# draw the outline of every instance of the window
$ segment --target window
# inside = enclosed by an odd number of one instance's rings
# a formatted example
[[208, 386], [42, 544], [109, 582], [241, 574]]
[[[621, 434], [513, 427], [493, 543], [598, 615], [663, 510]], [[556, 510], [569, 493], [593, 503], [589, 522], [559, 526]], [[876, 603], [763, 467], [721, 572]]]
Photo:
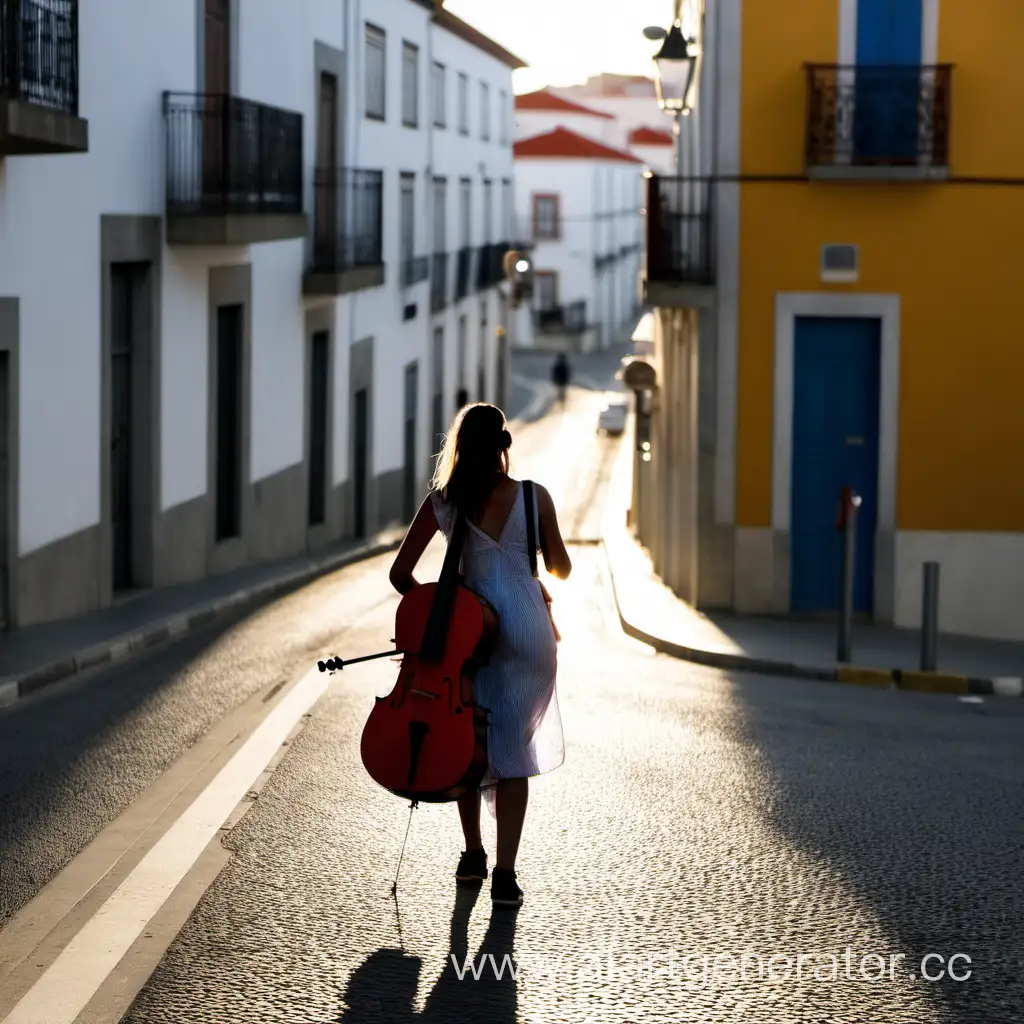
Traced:
[[490, 137], [490, 118], [491, 114], [490, 105], [490, 93], [488, 84], [485, 82], [481, 82], [481, 137], [483, 141], [489, 141]]
[[505, 178], [502, 182], [502, 199], [500, 237], [502, 241], [512, 242], [513, 228], [513, 185], [511, 180]]
[[500, 90], [498, 103], [499, 107], [499, 145], [507, 145], [509, 141], [508, 120], [509, 107], [507, 94], [505, 90]]
[[440, 177], [435, 177], [433, 183], [434, 246], [433, 251], [438, 254], [446, 252], [447, 200], [447, 179]]
[[366, 58], [365, 71], [365, 114], [367, 118], [385, 120], [386, 92], [385, 88], [386, 74], [386, 35], [384, 31], [368, 23], [365, 29]]
[[534, 291], [536, 310], [545, 311], [556, 309], [557, 305], [558, 278], [556, 273], [551, 271], [534, 271]]
[[418, 87], [419, 63], [419, 48], [413, 44], [406, 42], [403, 45], [402, 100], [402, 118], [404, 127], [418, 128], [419, 120]]
[[469, 135], [469, 83], [468, 76], [461, 72], [458, 77], [458, 129], [460, 134], [465, 135]]
[[460, 184], [460, 244], [462, 248], [470, 248], [472, 244], [471, 215], [472, 191], [472, 184], [471, 179], [461, 179]]
[[535, 239], [558, 239], [560, 235], [560, 220], [559, 199], [558, 195], [546, 195], [534, 194], [533, 199], [533, 235]]
[[404, 264], [415, 259], [415, 176], [410, 173], [402, 173], [400, 180], [400, 186], [401, 190], [400, 203], [401, 258]]
[[433, 113], [433, 123], [435, 127], [446, 128], [446, 97], [445, 93], [446, 77], [445, 65], [435, 62], [432, 69], [432, 91]]
[[483, 244], [490, 244], [492, 240], [492, 221], [493, 199], [493, 185], [491, 180], [485, 179], [483, 183], [484, 194], [483, 199]]

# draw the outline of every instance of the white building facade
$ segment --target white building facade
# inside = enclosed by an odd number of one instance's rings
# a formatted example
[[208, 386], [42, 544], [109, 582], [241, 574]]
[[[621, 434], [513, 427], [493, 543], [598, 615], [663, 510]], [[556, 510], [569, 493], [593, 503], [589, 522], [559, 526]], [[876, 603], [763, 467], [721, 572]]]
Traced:
[[572, 341], [572, 347], [585, 351], [608, 346], [628, 336], [636, 323], [640, 292], [642, 164], [636, 159], [560, 128], [515, 144], [517, 207], [530, 239], [533, 274], [534, 345], [543, 345], [546, 338]]
[[[528, 321], [533, 346], [568, 347], [583, 351], [608, 346], [628, 336], [635, 326], [640, 299], [642, 207], [644, 162], [638, 157], [601, 140], [617, 136], [612, 116], [560, 100], [547, 90], [516, 98], [516, 199], [517, 237], [530, 248], [533, 277], [532, 316]], [[517, 320], [517, 343], [527, 331], [526, 318]]]
[[[511, 216], [497, 198], [488, 224], [484, 195], [512, 195], [511, 71], [522, 62], [428, 0], [309, 0], [295, 8], [259, 0], [201, 0], [188, 4], [117, 0], [96, 4], [39, 2], [40, 32], [20, 27], [18, 68], [0, 67], [0, 253], [0, 617], [11, 627], [105, 608], [119, 592], [170, 585], [359, 536], [408, 518], [423, 492], [431, 466], [433, 391], [440, 389], [442, 419], [452, 416], [459, 377], [472, 381], [467, 399], [501, 400], [505, 379], [500, 262]], [[431, 295], [433, 266], [455, 263], [456, 240], [472, 250], [473, 279], [457, 300], [453, 276]], [[471, 223], [457, 228], [457, 202], [438, 207], [434, 178], [466, 179]], [[470, 82], [471, 130], [460, 135], [456, 110], [460, 74]], [[63, 79], [33, 77], [39, 67], [60, 67]], [[471, 324], [462, 347], [455, 344], [461, 316]], [[436, 330], [445, 335], [436, 372]], [[492, 130], [483, 132], [485, 96]], [[56, 51], [30, 60], [41, 45]]]

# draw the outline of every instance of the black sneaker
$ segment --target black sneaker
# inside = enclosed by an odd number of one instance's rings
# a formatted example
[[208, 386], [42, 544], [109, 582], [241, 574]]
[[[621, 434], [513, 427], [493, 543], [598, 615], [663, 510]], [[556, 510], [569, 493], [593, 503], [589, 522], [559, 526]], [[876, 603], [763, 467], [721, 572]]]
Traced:
[[523, 902], [524, 895], [516, 881], [516, 872], [512, 869], [495, 868], [492, 874], [491, 899], [493, 904], [507, 906], [520, 906]]
[[463, 851], [456, 872], [456, 879], [460, 882], [474, 882], [483, 880], [488, 876], [486, 850], [480, 849]]

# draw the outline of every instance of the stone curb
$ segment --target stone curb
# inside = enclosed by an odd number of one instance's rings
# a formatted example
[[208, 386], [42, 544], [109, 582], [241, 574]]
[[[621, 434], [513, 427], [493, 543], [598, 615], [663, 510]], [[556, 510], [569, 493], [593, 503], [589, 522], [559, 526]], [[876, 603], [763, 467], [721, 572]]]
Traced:
[[619, 596], [613, 559], [607, 540], [601, 540], [612, 583], [612, 590], [621, 627], [626, 634], [652, 647], [660, 653], [702, 665], [730, 670], [889, 689], [961, 695], [1024, 697], [1024, 679], [1013, 677], [980, 678], [944, 673], [838, 665], [834, 667], [810, 666], [743, 655], [688, 647], [647, 632], [624, 616]]
[[125, 661], [171, 639], [195, 632], [230, 614], [267, 598], [284, 594], [331, 571], [378, 556], [399, 546], [401, 538], [380, 541], [324, 558], [311, 564], [255, 586], [242, 589], [184, 612], [158, 620], [138, 631], [121, 635], [33, 669], [25, 674], [0, 680], [0, 708], [10, 705], [44, 688], [96, 667]]

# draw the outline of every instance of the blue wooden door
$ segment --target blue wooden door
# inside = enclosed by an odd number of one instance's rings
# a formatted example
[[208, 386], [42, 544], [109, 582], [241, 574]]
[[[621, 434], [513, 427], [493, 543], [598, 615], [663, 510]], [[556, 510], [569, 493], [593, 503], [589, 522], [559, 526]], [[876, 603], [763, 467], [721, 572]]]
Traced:
[[855, 162], [866, 164], [899, 164], [916, 162], [918, 147], [918, 103], [921, 73], [923, 0], [857, 0], [857, 62], [854, 130]]
[[858, 513], [854, 599], [855, 610], [869, 612], [873, 609], [874, 543], [877, 518], [880, 351], [880, 320], [869, 318], [797, 318], [795, 334], [791, 496], [791, 610], [798, 612], [837, 610], [841, 604], [843, 542], [835, 524], [842, 488], [851, 487], [864, 499]]

